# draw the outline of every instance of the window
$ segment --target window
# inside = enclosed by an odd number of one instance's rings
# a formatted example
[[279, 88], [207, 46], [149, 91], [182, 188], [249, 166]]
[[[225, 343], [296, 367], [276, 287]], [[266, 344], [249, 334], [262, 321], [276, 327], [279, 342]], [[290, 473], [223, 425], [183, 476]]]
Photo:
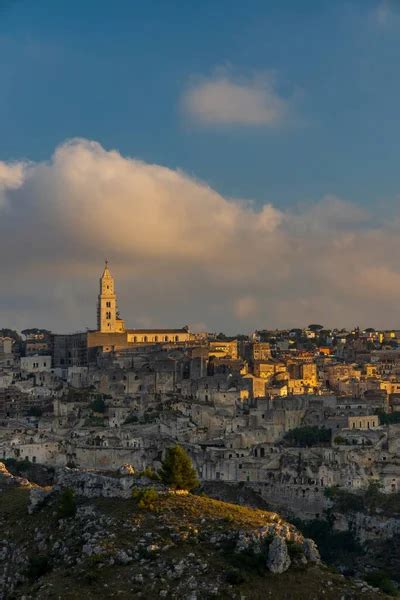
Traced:
[[155, 342], [158, 342], [158, 336], [156, 335], [154, 339]]
[[144, 342], [147, 342], [148, 340], [147, 336], [144, 336], [143, 340], [144, 338]]
[[179, 337], [177, 334], [175, 337], [175, 342], [178, 342], [179, 341]]
[[164, 341], [167, 342], [168, 342], [169, 339], [168, 336], [165, 336]]
[[106, 307], [109, 308], [111, 308], [111, 302], [109, 301], [106, 302]]

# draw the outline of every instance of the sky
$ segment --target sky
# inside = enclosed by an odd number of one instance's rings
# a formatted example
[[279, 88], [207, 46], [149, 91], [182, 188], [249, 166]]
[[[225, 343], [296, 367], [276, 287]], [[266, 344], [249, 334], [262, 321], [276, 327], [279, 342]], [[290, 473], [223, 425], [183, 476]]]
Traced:
[[294, 327], [317, 321], [327, 326], [399, 327], [400, 262], [398, 141], [400, 137], [399, 101], [400, 91], [400, 0], [293, 0], [205, 1], [196, 3], [180, 1], [83, 0], [79, 3], [62, 0], [0, 0], [0, 327], [46, 327], [62, 333], [95, 326], [98, 280], [106, 257], [117, 280], [120, 311], [130, 328], [189, 325], [195, 329], [223, 330], [229, 333], [249, 332], [257, 328]]

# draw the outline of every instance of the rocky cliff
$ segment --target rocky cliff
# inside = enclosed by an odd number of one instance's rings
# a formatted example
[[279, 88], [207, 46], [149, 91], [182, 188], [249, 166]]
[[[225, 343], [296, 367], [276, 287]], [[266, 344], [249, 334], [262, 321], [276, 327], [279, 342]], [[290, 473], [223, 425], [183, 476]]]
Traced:
[[379, 598], [381, 593], [363, 583], [331, 572], [320, 562], [318, 550], [314, 542], [303, 537], [297, 529], [274, 512], [252, 509], [211, 499], [205, 496], [179, 495], [161, 487], [157, 490], [127, 472], [114, 477], [74, 471], [65, 471], [57, 475], [54, 485], [43, 487], [11, 474], [0, 463], [0, 596], [2, 600], [15, 599], [27, 600], [95, 598], [157, 598], [199, 600], [210, 598], [255, 599], [267, 598], [318, 599]]

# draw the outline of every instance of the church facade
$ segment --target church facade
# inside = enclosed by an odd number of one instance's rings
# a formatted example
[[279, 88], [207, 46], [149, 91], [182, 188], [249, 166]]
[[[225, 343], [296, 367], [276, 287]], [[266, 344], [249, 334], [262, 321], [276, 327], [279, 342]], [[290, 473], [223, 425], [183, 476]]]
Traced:
[[162, 344], [180, 344], [188, 342], [192, 340], [194, 336], [189, 332], [189, 328], [185, 327], [174, 329], [126, 329], [124, 320], [120, 318], [118, 310], [117, 298], [114, 279], [112, 275], [107, 260], [100, 281], [100, 286], [97, 304], [97, 330], [88, 332], [88, 348], [98, 347], [102, 347], [103, 351], [109, 351], [127, 348], [137, 345]]

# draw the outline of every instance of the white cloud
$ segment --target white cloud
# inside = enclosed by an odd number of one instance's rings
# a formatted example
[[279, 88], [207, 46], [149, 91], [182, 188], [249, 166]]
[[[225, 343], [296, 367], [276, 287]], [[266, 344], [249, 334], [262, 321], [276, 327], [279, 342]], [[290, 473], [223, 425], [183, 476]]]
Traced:
[[22, 162], [16, 163], [12, 163], [8, 164], [0, 161], [0, 208], [5, 201], [5, 191], [9, 189], [18, 188], [22, 184], [24, 176], [24, 171], [26, 167], [26, 164]]
[[97, 143], [84, 140], [74, 140], [61, 145], [48, 163], [11, 165], [0, 163], [4, 201], [0, 208], [0, 239], [2, 290], [0, 298], [0, 323], [4, 326], [45, 326], [60, 331], [95, 326], [95, 308], [98, 280], [104, 258], [108, 257], [116, 277], [122, 315], [131, 327], [146, 324], [171, 326], [205, 322], [210, 329], [236, 332], [254, 327], [292, 326], [316, 321], [326, 325], [354, 325], [390, 326], [397, 322], [400, 287], [400, 239], [395, 224], [379, 224], [367, 212], [336, 197], [328, 196], [315, 204], [284, 212], [268, 204], [256, 209], [251, 203], [223, 197], [205, 184], [177, 171], [122, 156], [117, 151], [107, 151]]
[[224, 125], [275, 126], [284, 122], [289, 115], [289, 101], [278, 93], [273, 76], [267, 72], [248, 77], [237, 77], [224, 70], [218, 72], [210, 78], [202, 78], [192, 82], [186, 90], [183, 96], [182, 103], [185, 113], [196, 122], [206, 125]]

